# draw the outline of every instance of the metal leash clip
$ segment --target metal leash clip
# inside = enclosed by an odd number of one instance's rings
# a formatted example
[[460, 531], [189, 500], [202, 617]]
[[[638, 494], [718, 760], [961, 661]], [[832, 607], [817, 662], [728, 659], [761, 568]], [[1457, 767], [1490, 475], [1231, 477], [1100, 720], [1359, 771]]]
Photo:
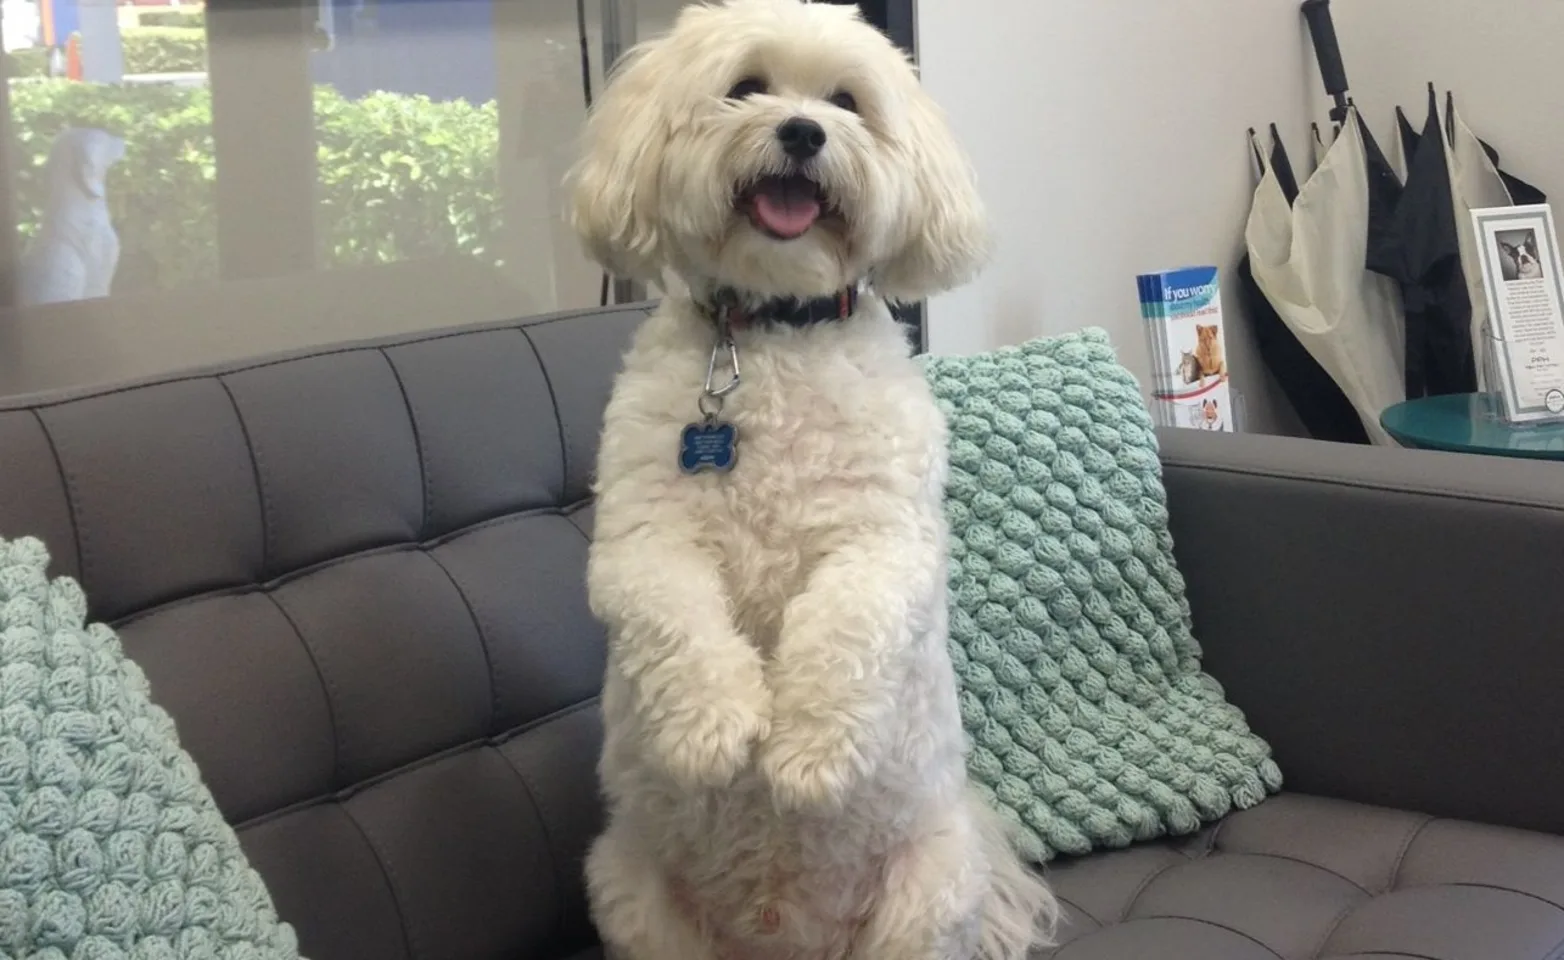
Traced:
[[[709, 420], [714, 420], [722, 410], [724, 398], [740, 385], [741, 377], [738, 350], [727, 321], [723, 319], [718, 324], [718, 336], [714, 342], [710, 356], [703, 390], [698, 402], [699, 411]], [[719, 386], [717, 382], [719, 360], [726, 353], [729, 377]]]
[[[700, 421], [686, 426], [681, 433], [678, 457], [679, 468], [686, 474], [696, 474], [709, 471], [721, 474], [733, 470], [737, 460], [738, 432], [736, 425], [721, 418], [725, 398], [739, 386], [741, 379], [738, 351], [727, 317], [723, 315], [717, 323], [718, 334], [713, 344], [703, 389], [698, 399], [698, 407], [702, 417]], [[727, 375], [725, 382], [719, 383], [719, 361], [726, 355]]]

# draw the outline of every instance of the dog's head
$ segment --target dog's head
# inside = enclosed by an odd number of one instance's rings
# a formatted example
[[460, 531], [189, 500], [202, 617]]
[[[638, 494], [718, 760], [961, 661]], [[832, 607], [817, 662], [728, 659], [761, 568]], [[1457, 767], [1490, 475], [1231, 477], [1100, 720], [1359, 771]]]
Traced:
[[826, 295], [865, 278], [890, 300], [914, 300], [956, 285], [977, 271], [987, 250], [987, 229], [971, 168], [903, 53], [848, 6], [792, 0], [728, 0], [684, 7], [670, 33], [642, 44], [625, 55], [588, 117], [583, 155], [569, 177], [571, 219], [593, 257], [616, 274], [655, 282], [669, 269], [694, 287], [728, 287], [760, 297]]
[[1515, 250], [1515, 257], [1518, 266], [1523, 273], [1529, 268], [1534, 268], [1539, 266], [1535, 234], [1529, 234]]
[[1218, 328], [1216, 325], [1197, 325], [1197, 338], [1199, 343], [1202, 348], [1208, 348], [1216, 344], [1217, 340]]
[[1498, 241], [1502, 254], [1507, 258], [1518, 268], [1524, 268], [1528, 266], [1537, 264], [1537, 250], [1535, 234], [1528, 234], [1520, 244], [1512, 244], [1502, 240]]
[[112, 167], [124, 158], [126, 145], [124, 139], [103, 129], [91, 127], [68, 127], [60, 132], [52, 144], [46, 166], [47, 176], [54, 190], [80, 193], [92, 198], [100, 198], [105, 195], [107, 177]]

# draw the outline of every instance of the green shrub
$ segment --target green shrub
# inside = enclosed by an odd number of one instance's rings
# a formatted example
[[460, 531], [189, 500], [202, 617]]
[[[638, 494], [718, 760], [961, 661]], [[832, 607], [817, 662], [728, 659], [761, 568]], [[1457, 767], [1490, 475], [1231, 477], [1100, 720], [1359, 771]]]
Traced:
[[317, 231], [326, 262], [339, 265], [390, 262], [457, 251], [493, 261], [500, 230], [500, 192], [498, 180], [498, 110], [494, 101], [478, 107], [461, 100], [437, 102], [424, 97], [379, 92], [350, 101], [328, 86], [315, 87], [319, 199]]
[[[424, 97], [379, 93], [354, 101], [325, 86], [316, 87], [318, 202], [317, 233], [321, 267], [382, 263], [458, 252], [495, 262], [501, 226], [498, 174], [498, 114], [494, 102], [478, 107], [464, 101], [433, 102]], [[122, 271], [135, 270], [125, 288], [180, 286], [217, 278], [215, 184], [210, 95], [205, 88], [158, 85], [110, 86], [47, 80], [11, 85], [11, 108], [18, 146], [19, 227], [26, 237], [36, 232], [42, 198], [39, 174], [55, 135], [66, 126], [99, 126], [126, 138], [126, 157], [112, 170], [107, 196], [122, 246]]]
[[[206, 54], [207, 42], [204, 27], [177, 26], [128, 28], [120, 31], [125, 74], [204, 72], [207, 68]], [[6, 75], [10, 77], [47, 77], [49, 50], [45, 46], [21, 49], [5, 54]]]
[[204, 10], [165, 9], [167, 10], [151, 10], [139, 13], [139, 26], [144, 27], [160, 27], [205, 28], [206, 22]]
[[10, 77], [42, 77], [48, 74], [49, 49], [42, 47], [34, 47], [15, 50], [5, 54], [5, 76]]
[[139, 27], [122, 29], [121, 38], [125, 74], [204, 72], [207, 68], [207, 36], [203, 27]]

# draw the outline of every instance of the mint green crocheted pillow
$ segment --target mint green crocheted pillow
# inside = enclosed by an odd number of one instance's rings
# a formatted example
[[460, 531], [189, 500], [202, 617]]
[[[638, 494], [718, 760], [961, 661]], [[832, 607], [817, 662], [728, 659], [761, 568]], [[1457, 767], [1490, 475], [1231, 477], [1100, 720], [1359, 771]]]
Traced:
[[1155, 434], [1135, 379], [1117, 361], [1106, 333], [1095, 329], [977, 356], [928, 358], [925, 369], [952, 432], [946, 509], [951, 526], [951, 654], [958, 673], [963, 720], [971, 742], [969, 773], [988, 800], [1017, 827], [1022, 852], [1035, 860], [1196, 831], [1203, 823], [1257, 803], [1282, 783], [1267, 744], [1253, 733], [1214, 679], [1202, 672], [1181, 576], [1175, 566]]
[[86, 603], [80, 587], [70, 578], [47, 578], [48, 553], [38, 540], [0, 541], [0, 960], [298, 960], [292, 928], [280, 923], [259, 875], [249, 865], [188, 754], [181, 749], [170, 716], [150, 702], [146, 679], [105, 625], [85, 623]]

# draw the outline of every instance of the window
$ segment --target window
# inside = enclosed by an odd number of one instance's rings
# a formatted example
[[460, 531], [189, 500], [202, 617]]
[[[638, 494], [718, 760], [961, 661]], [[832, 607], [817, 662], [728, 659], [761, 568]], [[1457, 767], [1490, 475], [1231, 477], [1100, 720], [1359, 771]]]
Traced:
[[[607, 283], [562, 224], [559, 188], [589, 96], [603, 84], [604, 66], [633, 42], [671, 24], [682, 0], [273, 0], [267, 3], [185, 0], [0, 0], [6, 78], [0, 112], [0, 263], [12, 267], [0, 273], [0, 395], [129, 378], [314, 344], [486, 321], [636, 299], [644, 294], [628, 283]], [[885, 11], [865, 4], [884, 26]]]

